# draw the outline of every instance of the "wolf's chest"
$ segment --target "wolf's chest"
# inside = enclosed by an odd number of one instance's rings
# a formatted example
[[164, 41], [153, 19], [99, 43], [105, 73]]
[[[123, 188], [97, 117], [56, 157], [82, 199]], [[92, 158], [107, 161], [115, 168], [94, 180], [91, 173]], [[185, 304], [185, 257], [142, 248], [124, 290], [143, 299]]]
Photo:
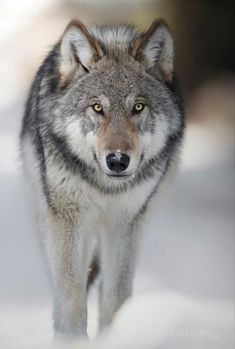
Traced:
[[83, 192], [84, 204], [83, 217], [82, 219], [85, 226], [86, 224], [87, 229], [92, 228], [92, 230], [97, 229], [111, 229], [115, 226], [131, 222], [144, 206], [156, 185], [156, 178], [155, 178], [117, 195], [106, 195], [98, 193], [96, 191], [89, 189]]

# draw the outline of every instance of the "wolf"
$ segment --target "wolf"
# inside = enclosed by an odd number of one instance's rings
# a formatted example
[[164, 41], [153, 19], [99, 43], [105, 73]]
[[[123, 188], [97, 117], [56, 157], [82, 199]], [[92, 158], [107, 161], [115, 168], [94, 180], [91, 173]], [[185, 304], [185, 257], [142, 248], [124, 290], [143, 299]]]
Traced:
[[150, 200], [157, 191], [163, 180], [178, 161], [184, 130], [184, 113], [174, 71], [174, 48], [172, 36], [164, 20], [155, 20], [147, 31], [141, 33], [132, 25], [94, 25], [87, 28], [80, 20], [72, 20], [39, 69], [34, 80], [26, 105], [20, 137], [23, 164], [27, 178], [33, 191], [39, 233], [47, 263], [53, 298], [53, 321], [56, 334], [68, 336], [87, 336], [87, 299], [88, 285], [95, 276], [93, 266], [98, 267], [100, 277], [99, 302], [99, 325], [101, 330], [109, 325], [118, 309], [131, 294], [138, 247], [140, 224]]

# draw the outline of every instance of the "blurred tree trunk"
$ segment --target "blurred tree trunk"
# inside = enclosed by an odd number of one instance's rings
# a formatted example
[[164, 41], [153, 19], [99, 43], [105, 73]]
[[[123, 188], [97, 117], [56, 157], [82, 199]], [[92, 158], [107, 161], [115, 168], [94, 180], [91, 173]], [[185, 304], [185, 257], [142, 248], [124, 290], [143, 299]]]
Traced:
[[209, 78], [214, 76], [222, 72], [235, 72], [235, 1], [205, 0], [165, 0], [165, 5], [172, 14], [170, 25], [175, 38], [176, 46], [176, 70], [181, 78], [183, 91], [185, 95], [191, 94], [198, 85]]

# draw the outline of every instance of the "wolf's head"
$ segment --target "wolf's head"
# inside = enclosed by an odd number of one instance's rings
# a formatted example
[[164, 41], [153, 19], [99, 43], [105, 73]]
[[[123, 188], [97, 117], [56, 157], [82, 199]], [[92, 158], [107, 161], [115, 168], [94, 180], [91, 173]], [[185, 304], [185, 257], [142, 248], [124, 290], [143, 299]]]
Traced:
[[66, 143], [73, 155], [77, 157], [93, 168], [108, 180], [114, 181], [114, 179], [124, 180], [132, 177], [150, 161], [160, 154], [170, 137], [176, 134], [182, 127], [182, 116], [179, 106], [171, 88], [173, 77], [173, 40], [165, 22], [156, 20], [146, 32], [142, 33], [136, 32], [132, 26], [108, 26], [87, 28], [79, 21], [72, 21], [67, 27], [62, 37], [58, 47], [59, 92], [54, 109], [53, 129]]

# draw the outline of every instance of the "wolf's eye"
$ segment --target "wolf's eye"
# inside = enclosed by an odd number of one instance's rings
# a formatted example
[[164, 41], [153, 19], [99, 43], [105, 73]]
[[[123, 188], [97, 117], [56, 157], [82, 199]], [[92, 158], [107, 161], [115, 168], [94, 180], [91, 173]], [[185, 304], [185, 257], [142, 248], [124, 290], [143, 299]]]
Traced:
[[145, 104], [140, 102], [139, 102], [135, 104], [132, 111], [133, 114], [137, 114], [141, 112], [145, 108]]
[[96, 113], [103, 114], [103, 109], [100, 103], [94, 103], [92, 106], [93, 109]]

